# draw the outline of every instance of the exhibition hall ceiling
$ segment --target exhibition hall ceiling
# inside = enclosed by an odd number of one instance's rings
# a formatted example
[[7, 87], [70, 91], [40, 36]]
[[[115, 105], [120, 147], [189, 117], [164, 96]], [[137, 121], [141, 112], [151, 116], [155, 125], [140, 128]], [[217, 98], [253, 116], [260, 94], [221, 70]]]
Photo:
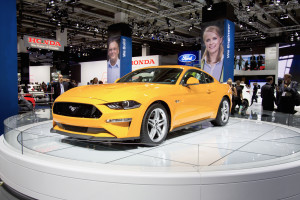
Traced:
[[[201, 38], [202, 8], [211, 8], [210, 12], [214, 12], [214, 4], [222, 2], [218, 0], [79, 0], [17, 0], [17, 8], [18, 36], [28, 35], [46, 38], [56, 38], [56, 30], [67, 31], [69, 51], [75, 51], [87, 49], [106, 49], [107, 35], [107, 27], [115, 23], [117, 16], [132, 26], [133, 50], [138, 49], [140, 50], [142, 45], [150, 44], [151, 54], [173, 54], [184, 50], [200, 48]], [[236, 43], [235, 46], [236, 50], [263, 47], [270, 44], [280, 42], [297, 42], [300, 38], [300, 12], [300, 0], [227, 0], [233, 6], [235, 15], [234, 20], [236, 30], [235, 39]]]

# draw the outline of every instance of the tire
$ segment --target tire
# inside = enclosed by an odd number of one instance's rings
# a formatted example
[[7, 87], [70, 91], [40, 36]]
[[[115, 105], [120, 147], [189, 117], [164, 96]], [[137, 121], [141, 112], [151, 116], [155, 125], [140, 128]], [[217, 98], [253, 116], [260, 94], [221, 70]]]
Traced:
[[227, 124], [229, 119], [230, 109], [230, 104], [228, 99], [223, 97], [223, 98], [221, 102], [219, 107], [218, 112], [216, 119], [212, 121], [212, 124], [216, 126], [223, 126]]
[[165, 139], [169, 131], [169, 117], [168, 113], [165, 108], [161, 104], [157, 103], [150, 106], [145, 113], [142, 123], [140, 135], [140, 142], [146, 146], [155, 146], [161, 144]]

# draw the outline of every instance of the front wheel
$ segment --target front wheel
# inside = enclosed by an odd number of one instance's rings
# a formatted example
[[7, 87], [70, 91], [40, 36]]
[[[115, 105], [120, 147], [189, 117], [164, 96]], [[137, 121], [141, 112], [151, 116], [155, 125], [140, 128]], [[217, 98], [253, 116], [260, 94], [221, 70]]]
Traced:
[[165, 139], [168, 133], [169, 129], [169, 116], [166, 110], [162, 105], [157, 103], [150, 106], [147, 110], [144, 116], [142, 123], [140, 137], [141, 143], [142, 143], [147, 146], [155, 146], [161, 144]]
[[212, 124], [216, 126], [223, 126], [227, 124], [229, 119], [230, 108], [230, 104], [228, 99], [223, 97], [223, 98], [221, 102], [219, 107], [218, 112], [216, 119], [212, 121]]

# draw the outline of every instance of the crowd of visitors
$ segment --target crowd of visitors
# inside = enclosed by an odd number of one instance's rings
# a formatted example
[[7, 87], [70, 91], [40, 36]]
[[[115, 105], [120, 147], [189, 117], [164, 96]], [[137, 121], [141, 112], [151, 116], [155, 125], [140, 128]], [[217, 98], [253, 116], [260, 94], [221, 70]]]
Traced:
[[[292, 74], [285, 74], [283, 79], [278, 85], [274, 84], [274, 80], [272, 76], [268, 76], [266, 79], [266, 84], [261, 87], [262, 107], [263, 111], [275, 111], [283, 113], [292, 114], [296, 114], [295, 107], [300, 105], [300, 95], [298, 92], [298, 84], [296, 81], [292, 81]], [[233, 86], [231, 78], [227, 82], [230, 86], [232, 90], [232, 105], [231, 114], [235, 114], [236, 110], [236, 106], [243, 107], [243, 88], [240, 84], [239, 80], [236, 81], [236, 86]], [[251, 106], [253, 102], [257, 102], [257, 97], [258, 87], [257, 83], [253, 83], [253, 92], [251, 100]]]

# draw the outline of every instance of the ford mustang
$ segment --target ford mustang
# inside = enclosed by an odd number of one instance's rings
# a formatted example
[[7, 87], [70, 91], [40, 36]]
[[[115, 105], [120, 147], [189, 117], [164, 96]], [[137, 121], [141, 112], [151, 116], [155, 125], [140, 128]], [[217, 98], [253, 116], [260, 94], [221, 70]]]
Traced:
[[214, 125], [221, 126], [225, 125], [229, 120], [231, 96], [231, 90], [227, 84], [222, 84], [205, 72], [198, 68], [185, 66], [156, 66], [136, 70], [124, 76], [112, 84], [89, 85], [77, 87], [67, 91], [58, 97], [54, 103], [52, 110], [53, 116], [53, 127], [50, 131], [78, 138], [100, 141], [112, 141], [137, 140], [143, 144], [151, 146], [161, 144], [165, 139], [168, 133], [185, 127], [190, 126], [206, 121], [211, 121]]

